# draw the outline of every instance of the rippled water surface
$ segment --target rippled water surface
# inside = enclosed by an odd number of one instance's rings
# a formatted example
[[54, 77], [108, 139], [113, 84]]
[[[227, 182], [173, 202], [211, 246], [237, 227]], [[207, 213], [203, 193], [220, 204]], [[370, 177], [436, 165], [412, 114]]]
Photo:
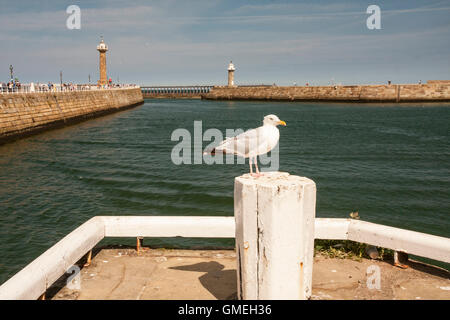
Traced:
[[[178, 128], [185, 128], [193, 132], [193, 120], [202, 120], [203, 129], [250, 128], [259, 126], [264, 115], [274, 113], [287, 122], [288, 126], [280, 128], [280, 170], [311, 178], [317, 183], [317, 217], [347, 217], [350, 211], [358, 210], [363, 220], [450, 237], [450, 104], [430, 105], [412, 104], [404, 105], [312, 103], [244, 102], [185, 100], [147, 100], [145, 104], [137, 108], [23, 139], [0, 147], [0, 284], [75, 228], [95, 215], [233, 215], [233, 178], [248, 171], [248, 165], [174, 165], [171, 161], [171, 150], [178, 143], [171, 141], [171, 133]], [[233, 240], [195, 239], [155, 239], [163, 244], [183, 246], [233, 244]]]

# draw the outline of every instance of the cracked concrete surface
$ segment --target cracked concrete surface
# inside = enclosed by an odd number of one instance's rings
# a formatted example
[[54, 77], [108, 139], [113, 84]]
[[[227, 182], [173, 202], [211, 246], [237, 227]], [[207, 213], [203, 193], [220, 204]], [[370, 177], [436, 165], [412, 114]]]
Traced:
[[[197, 299], [236, 299], [236, 265], [235, 252], [231, 250], [185, 250], [151, 249], [143, 247], [139, 255], [134, 249], [126, 248], [102, 249], [93, 257], [91, 265], [81, 269], [81, 290], [73, 290], [65, 286], [66, 278], [62, 278], [48, 291], [47, 296], [53, 299], [70, 299], [91, 300], [115, 299], [119, 300], [174, 299], [188, 300]], [[400, 269], [385, 261], [363, 259], [359, 261], [331, 258], [320, 255], [314, 257], [312, 299], [342, 299], [346, 300], [371, 299], [440, 299], [450, 300], [450, 273], [445, 270], [410, 261], [408, 269]], [[374, 274], [373, 270], [379, 270], [381, 276], [378, 290], [373, 279]], [[376, 288], [368, 289], [367, 279]]]

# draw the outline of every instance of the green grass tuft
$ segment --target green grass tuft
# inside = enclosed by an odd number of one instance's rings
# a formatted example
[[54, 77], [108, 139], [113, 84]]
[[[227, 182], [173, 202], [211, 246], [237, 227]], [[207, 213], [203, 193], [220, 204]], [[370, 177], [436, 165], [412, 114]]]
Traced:
[[[350, 259], [360, 261], [364, 258], [371, 259], [366, 253], [366, 249], [369, 245], [362, 243], [352, 241], [348, 240], [327, 240], [315, 239], [315, 247], [314, 254], [319, 253], [330, 258]], [[379, 260], [384, 260], [392, 258], [394, 251], [389, 249], [383, 248], [377, 248], [379, 253]]]

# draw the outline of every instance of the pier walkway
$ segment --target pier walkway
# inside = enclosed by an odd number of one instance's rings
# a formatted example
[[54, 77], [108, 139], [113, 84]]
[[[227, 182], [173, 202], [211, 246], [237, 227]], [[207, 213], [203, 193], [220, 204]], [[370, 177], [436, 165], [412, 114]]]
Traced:
[[144, 98], [191, 98], [189, 99], [195, 98], [200, 99], [202, 94], [206, 94], [210, 92], [210, 91], [213, 86], [209, 85], [202, 85], [198, 86], [141, 86], [141, 88]]
[[[237, 296], [236, 255], [234, 250], [181, 250], [141, 248], [139, 254], [134, 248], [117, 247], [99, 249], [88, 267], [81, 268], [79, 289], [69, 289], [66, 285], [66, 278], [63, 278], [47, 291], [47, 299], [60, 300], [105, 300], [109, 299], [130, 300], [179, 300], [204, 299], [235, 300]], [[317, 253], [314, 259], [314, 270], [312, 284], [312, 300], [328, 300], [333, 299], [354, 300], [377, 299], [397, 299], [420, 300], [424, 299], [450, 300], [450, 286], [449, 273], [439, 268], [426, 265], [409, 260], [409, 269], [400, 269], [393, 266], [392, 262], [364, 259], [358, 261], [350, 259], [328, 258]], [[367, 285], [368, 276], [366, 272], [369, 266], [379, 266], [381, 276], [380, 289], [369, 289]], [[85, 258], [79, 262], [80, 268], [84, 264]]]

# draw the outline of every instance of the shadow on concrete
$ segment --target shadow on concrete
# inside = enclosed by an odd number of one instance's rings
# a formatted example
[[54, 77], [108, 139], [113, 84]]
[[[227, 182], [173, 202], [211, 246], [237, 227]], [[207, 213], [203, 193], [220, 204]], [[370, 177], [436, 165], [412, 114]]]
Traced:
[[408, 267], [418, 271], [446, 279], [450, 279], [450, 272], [447, 270], [440, 267], [424, 263], [424, 262], [413, 260], [411, 259], [404, 263], [408, 266]]
[[209, 262], [203, 262], [195, 264], [176, 267], [170, 267], [170, 269], [186, 271], [190, 271], [206, 273], [206, 274], [200, 276], [199, 280], [202, 285], [206, 289], [216, 298], [220, 300], [237, 300], [237, 279], [236, 270], [225, 270], [223, 265], [215, 261], [211, 261]]

